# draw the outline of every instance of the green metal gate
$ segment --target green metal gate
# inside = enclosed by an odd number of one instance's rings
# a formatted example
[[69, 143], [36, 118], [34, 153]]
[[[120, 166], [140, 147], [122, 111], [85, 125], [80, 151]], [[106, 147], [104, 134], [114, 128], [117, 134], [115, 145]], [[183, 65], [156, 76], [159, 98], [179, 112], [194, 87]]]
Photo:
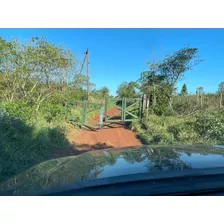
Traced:
[[95, 128], [100, 128], [102, 126], [102, 122], [100, 122], [100, 116], [102, 112], [103, 108], [103, 104], [93, 103], [95, 102], [90, 102], [86, 101], [84, 105], [84, 112], [83, 125]]
[[67, 102], [66, 108], [67, 106], [66, 116], [66, 120], [76, 126], [80, 126], [79, 127], [83, 126], [84, 119], [84, 107], [85, 101], [81, 101], [75, 100], [76, 101], [71, 101]]
[[87, 101], [76, 101], [78, 100], [68, 102], [67, 107], [67, 120], [75, 125], [81, 126], [85, 126], [94, 128], [98, 128], [102, 127], [105, 123], [118, 122], [130, 122], [141, 118], [142, 98], [105, 98], [105, 103], [98, 103]]
[[105, 112], [104, 116], [105, 118], [105, 122], [122, 122], [133, 121], [141, 118], [142, 99], [140, 98], [118, 98], [112, 99], [106, 98], [105, 101]]
[[77, 126], [87, 126], [91, 127], [96, 128], [100, 127], [102, 124], [102, 122], [99, 122], [102, 120], [100, 114], [102, 114], [103, 104], [96, 103], [87, 101], [82, 101], [74, 100], [76, 101], [72, 101], [68, 102], [67, 106], [67, 110], [66, 117], [67, 121]]

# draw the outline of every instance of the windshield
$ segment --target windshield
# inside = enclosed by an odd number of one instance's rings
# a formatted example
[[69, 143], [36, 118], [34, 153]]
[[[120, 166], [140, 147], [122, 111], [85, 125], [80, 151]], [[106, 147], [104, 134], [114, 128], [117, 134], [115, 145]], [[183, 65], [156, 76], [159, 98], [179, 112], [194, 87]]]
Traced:
[[[43, 29], [35, 29], [36, 36], [26, 38], [28, 30], [20, 35], [14, 30], [1, 29], [0, 46], [0, 187], [2, 191], [9, 191], [13, 194], [18, 191], [27, 192], [69, 183], [131, 174], [159, 172], [175, 170], [222, 167], [224, 147], [224, 85], [222, 60], [224, 29], [64, 29], [48, 30], [47, 35], [43, 36]], [[211, 38], [216, 44], [211, 50], [208, 46]]]

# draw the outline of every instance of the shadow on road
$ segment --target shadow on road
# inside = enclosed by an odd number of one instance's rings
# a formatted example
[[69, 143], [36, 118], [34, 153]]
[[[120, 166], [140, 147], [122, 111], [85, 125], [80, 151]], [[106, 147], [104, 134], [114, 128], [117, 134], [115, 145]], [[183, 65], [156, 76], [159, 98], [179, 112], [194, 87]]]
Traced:
[[61, 157], [70, 156], [79, 155], [87, 152], [92, 151], [100, 150], [113, 148], [113, 146], [106, 145], [105, 143], [98, 143], [94, 145], [84, 144], [79, 144], [68, 146], [70, 147], [63, 148], [59, 150], [55, 153], [53, 154], [52, 158], [57, 158]]
[[129, 129], [129, 123], [125, 122], [113, 122], [109, 123], [104, 123], [102, 127], [101, 128], [93, 127], [87, 125], [82, 128], [83, 130], [88, 131], [98, 131], [104, 129], [111, 129], [122, 128]]

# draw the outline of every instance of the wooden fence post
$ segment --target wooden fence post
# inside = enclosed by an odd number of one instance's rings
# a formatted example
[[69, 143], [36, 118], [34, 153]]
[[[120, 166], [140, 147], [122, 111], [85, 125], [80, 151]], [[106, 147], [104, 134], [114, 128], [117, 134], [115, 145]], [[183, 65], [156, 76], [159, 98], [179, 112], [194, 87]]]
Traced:
[[147, 108], [147, 95], [145, 93], [143, 96], [143, 105], [142, 103], [143, 107], [143, 114]]
[[220, 97], [219, 102], [219, 108], [222, 108], [223, 104], [222, 96], [222, 92], [220, 92], [220, 96], [219, 99]]
[[82, 121], [82, 125], [86, 125], [86, 119], [87, 107], [88, 101], [85, 100], [83, 103], [83, 108]]

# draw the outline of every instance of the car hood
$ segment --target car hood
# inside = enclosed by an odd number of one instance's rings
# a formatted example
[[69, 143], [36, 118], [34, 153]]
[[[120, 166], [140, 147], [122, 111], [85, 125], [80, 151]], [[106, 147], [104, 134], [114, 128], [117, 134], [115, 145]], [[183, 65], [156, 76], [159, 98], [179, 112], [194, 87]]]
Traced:
[[16, 176], [0, 184], [0, 195], [23, 195], [34, 194], [40, 190], [54, 187], [59, 185], [68, 184], [76, 182], [93, 180], [98, 179], [133, 174], [160, 172], [165, 172], [171, 170], [224, 167], [224, 146], [193, 145], [189, 146], [142, 146], [117, 149], [103, 150], [95, 151], [84, 153], [78, 156], [72, 156], [49, 160], [39, 164]]

